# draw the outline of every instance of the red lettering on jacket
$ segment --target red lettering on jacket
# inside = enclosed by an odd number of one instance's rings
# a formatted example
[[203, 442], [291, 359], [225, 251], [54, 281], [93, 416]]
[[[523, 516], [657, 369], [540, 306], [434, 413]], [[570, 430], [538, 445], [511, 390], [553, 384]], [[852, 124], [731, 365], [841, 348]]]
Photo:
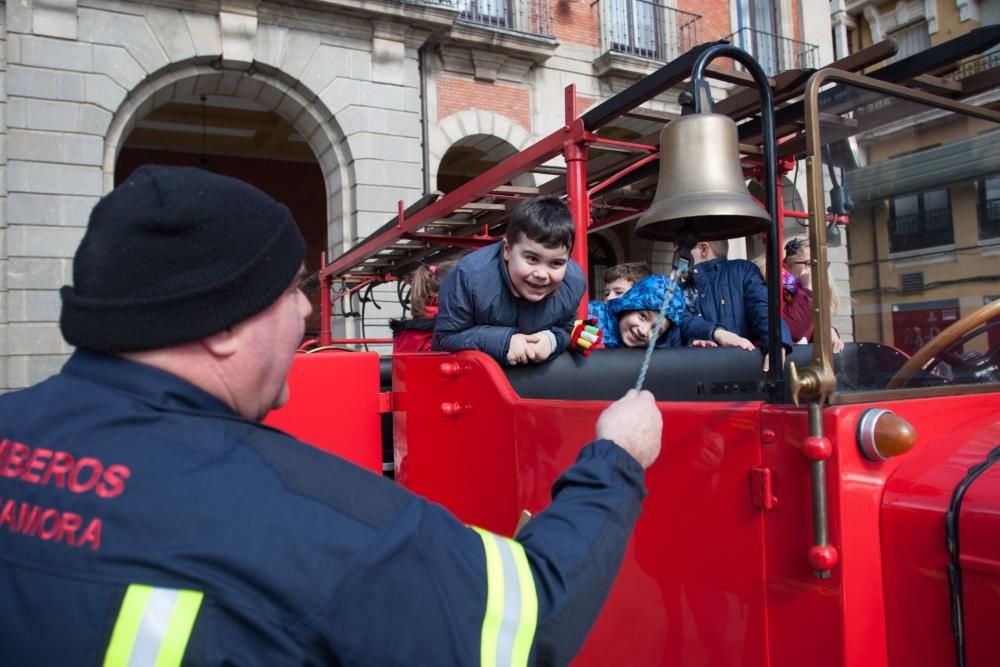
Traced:
[[94, 551], [98, 550], [100, 546], [102, 524], [101, 519], [93, 518], [85, 530], [76, 546], [81, 547], [88, 543]]
[[104, 498], [112, 498], [119, 495], [123, 492], [125, 484], [124, 481], [130, 477], [131, 473], [129, 468], [120, 464], [113, 464], [104, 471], [101, 481], [97, 486], [95, 491], [98, 496]]
[[66, 488], [75, 493], [82, 494], [93, 490], [96, 495], [102, 498], [113, 498], [122, 494], [125, 488], [125, 481], [131, 477], [131, 470], [123, 464], [113, 464], [106, 467], [99, 459], [91, 457], [76, 458], [67, 452], [41, 448], [33, 448], [21, 443], [4, 438], [0, 440], [0, 475], [30, 483], [46, 485], [51, 482], [56, 488]]
[[88, 546], [95, 551], [100, 548], [102, 529], [102, 521], [98, 518], [91, 519], [78, 539], [77, 534], [84, 521], [82, 517], [72, 512], [66, 512], [53, 508], [46, 508], [23, 501], [19, 503], [13, 499], [7, 499], [5, 503], [0, 497], [0, 528], [5, 526], [12, 532], [46, 541], [63, 542], [70, 546], [78, 548]]
[[[103, 471], [103, 466], [100, 461], [94, 458], [86, 457], [78, 460], [69, 475], [68, 484], [68, 488], [75, 493], [84, 493], [91, 490], [97, 483]], [[89, 474], [85, 472], [88, 467], [91, 471]]]
[[41, 448], [36, 448], [32, 451], [28, 460], [20, 477], [21, 480], [36, 484], [40, 483], [40, 477], [35, 471], [41, 472], [47, 467], [46, 464], [53, 454], [52, 450]]
[[75, 513], [65, 512], [62, 518], [62, 532], [64, 541], [71, 546], [76, 546], [75, 541], [76, 532], [80, 527], [82, 523], [81, 517]]
[[41, 507], [23, 501], [21, 504], [17, 522], [16, 532], [27, 534], [35, 534], [38, 529], [38, 525], [40, 521]]
[[71, 454], [60, 451], [56, 451], [41, 479], [41, 484], [47, 484], [54, 475], [54, 483], [57, 488], [64, 488], [66, 475], [73, 469], [75, 461]]
[[58, 537], [61, 533], [62, 519], [62, 513], [57, 510], [49, 508], [44, 510], [41, 515], [41, 518], [38, 524], [37, 536], [43, 540], [50, 540], [54, 537]]
[[10, 478], [18, 477], [23, 471], [25, 462], [31, 453], [31, 449], [25, 445], [17, 442], [10, 442], [8, 448], [6, 459], [0, 467], [0, 474]]
[[10, 499], [4, 504], [2, 509], [0, 509], [0, 527], [7, 523], [10, 526], [11, 530], [16, 530], [15, 518], [16, 516], [16, 504], [14, 500]]

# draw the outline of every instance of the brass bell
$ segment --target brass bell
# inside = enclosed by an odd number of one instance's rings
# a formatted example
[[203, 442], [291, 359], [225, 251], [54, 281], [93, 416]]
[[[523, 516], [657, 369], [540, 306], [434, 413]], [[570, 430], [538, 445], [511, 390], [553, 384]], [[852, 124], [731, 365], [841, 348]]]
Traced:
[[662, 130], [660, 140], [660, 174], [655, 198], [649, 208], [639, 219], [636, 230], [637, 236], [655, 240], [674, 240], [681, 227], [687, 227], [703, 242], [744, 236], [769, 229], [771, 219], [766, 209], [751, 196], [746, 187], [741, 166], [736, 123], [726, 115], [711, 113], [699, 113], [684, 116], [672, 121]]

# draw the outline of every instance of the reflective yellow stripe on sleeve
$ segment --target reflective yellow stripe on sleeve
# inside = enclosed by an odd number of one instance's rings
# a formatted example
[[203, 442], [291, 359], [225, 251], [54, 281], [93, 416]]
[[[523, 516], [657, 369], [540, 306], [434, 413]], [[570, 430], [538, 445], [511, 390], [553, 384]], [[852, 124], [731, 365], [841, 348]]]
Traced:
[[537, 623], [538, 605], [534, 581], [527, 558], [520, 543], [494, 534], [479, 528], [473, 527], [483, 540], [487, 570], [487, 598], [481, 637], [481, 667], [522, 667], [527, 665]]
[[159, 588], [136, 584], [131, 584], [126, 591], [103, 663], [103, 667], [179, 667], [204, 595], [200, 592], [185, 590]]

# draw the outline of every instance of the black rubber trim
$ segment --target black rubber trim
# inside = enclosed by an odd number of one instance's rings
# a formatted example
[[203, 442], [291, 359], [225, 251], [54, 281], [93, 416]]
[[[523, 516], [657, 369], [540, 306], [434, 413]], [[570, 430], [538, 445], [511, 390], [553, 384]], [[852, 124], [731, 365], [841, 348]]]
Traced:
[[951, 598], [951, 607], [953, 631], [955, 636], [957, 667], [964, 667], [966, 663], [965, 653], [962, 579], [959, 558], [960, 551], [959, 538], [959, 518], [962, 501], [967, 490], [981, 475], [1000, 460], [1000, 446], [997, 446], [989, 453], [984, 461], [969, 468], [965, 476], [955, 487], [949, 507], [945, 517], [946, 543], [949, 554], [948, 575]]

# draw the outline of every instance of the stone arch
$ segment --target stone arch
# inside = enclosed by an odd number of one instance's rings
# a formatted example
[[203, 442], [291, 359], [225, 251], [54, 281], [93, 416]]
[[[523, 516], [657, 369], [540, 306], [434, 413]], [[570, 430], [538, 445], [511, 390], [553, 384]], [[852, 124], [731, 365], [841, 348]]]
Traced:
[[[429, 179], [432, 184], [437, 182], [439, 168], [442, 160], [449, 149], [468, 137], [476, 135], [488, 135], [501, 140], [512, 146], [515, 152], [523, 150], [531, 144], [533, 139], [530, 133], [518, 124], [499, 114], [483, 110], [465, 110], [452, 114], [431, 128], [429, 139]], [[533, 178], [529, 175], [530, 182], [523, 185], [535, 185]]]
[[111, 119], [105, 139], [102, 167], [103, 189], [105, 193], [114, 188], [114, 174], [117, 157], [135, 123], [147, 116], [152, 110], [176, 97], [203, 93], [233, 96], [253, 101], [271, 109], [289, 123], [310, 147], [322, 171], [327, 205], [327, 249], [337, 255], [337, 246], [357, 235], [352, 214], [354, 177], [350, 152], [344, 135], [331, 112], [319, 98], [293, 79], [279, 70], [261, 64], [245, 70], [223, 69], [191, 60], [166, 66], [151, 74], [133, 89], [123, 96]]

